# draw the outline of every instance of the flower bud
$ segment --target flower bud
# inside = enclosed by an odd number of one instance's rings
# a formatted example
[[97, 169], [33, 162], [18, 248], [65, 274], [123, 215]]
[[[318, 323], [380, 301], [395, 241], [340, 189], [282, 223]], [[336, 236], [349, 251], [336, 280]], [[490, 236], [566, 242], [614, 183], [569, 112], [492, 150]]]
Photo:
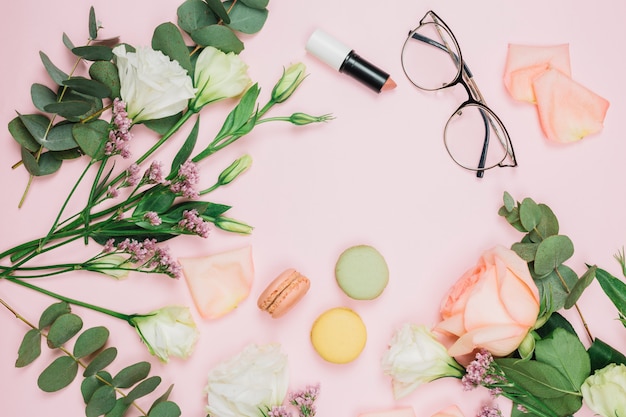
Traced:
[[252, 159], [250, 155], [246, 154], [235, 161], [220, 174], [218, 178], [218, 183], [221, 185], [225, 185], [231, 182], [250, 167], [252, 163]]
[[271, 97], [274, 103], [279, 103], [283, 102], [289, 98], [297, 88], [306, 76], [305, 72], [307, 67], [302, 63], [298, 63], [292, 65], [284, 71], [282, 76], [273, 89]]
[[295, 125], [304, 125], [312, 123], [325, 122], [334, 118], [328, 114], [320, 116], [313, 116], [303, 113], [293, 113], [289, 118], [289, 121]]
[[597, 371], [585, 380], [581, 387], [582, 396], [587, 406], [597, 414], [604, 417], [620, 417], [626, 415], [626, 365], [612, 363]]
[[132, 264], [128, 261], [127, 257], [117, 254], [107, 254], [84, 265], [84, 269], [95, 272], [98, 272], [112, 277], [118, 280], [126, 278], [129, 273], [129, 268], [132, 268]]
[[253, 227], [246, 224], [230, 218], [220, 216], [214, 220], [214, 224], [219, 228], [226, 231], [243, 234], [251, 234]]

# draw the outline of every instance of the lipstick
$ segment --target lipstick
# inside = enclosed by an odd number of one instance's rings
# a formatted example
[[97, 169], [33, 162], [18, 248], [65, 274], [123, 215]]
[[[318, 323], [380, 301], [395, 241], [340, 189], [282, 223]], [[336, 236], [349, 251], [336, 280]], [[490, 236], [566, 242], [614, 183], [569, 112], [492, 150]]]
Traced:
[[305, 49], [313, 55], [333, 68], [354, 78], [378, 93], [395, 88], [396, 84], [389, 74], [369, 62], [354, 52], [354, 50], [320, 29], [317, 29], [310, 37], [306, 45]]

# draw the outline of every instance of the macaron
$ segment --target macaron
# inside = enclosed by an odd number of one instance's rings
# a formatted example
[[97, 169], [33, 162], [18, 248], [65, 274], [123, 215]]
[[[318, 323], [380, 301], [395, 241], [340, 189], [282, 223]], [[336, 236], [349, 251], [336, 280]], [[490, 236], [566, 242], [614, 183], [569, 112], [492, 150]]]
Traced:
[[358, 245], [346, 249], [339, 257], [335, 267], [335, 271], [336, 281], [345, 294], [354, 299], [361, 300], [371, 300], [377, 298], [387, 286], [389, 278], [389, 272], [387, 264], [384, 258], [376, 248], [366, 245]]
[[257, 304], [260, 309], [269, 313], [274, 319], [282, 316], [294, 307], [308, 291], [310, 287], [310, 280], [305, 276], [301, 274], [293, 268], [289, 268], [283, 272], [272, 281], [260, 295], [258, 299]]
[[366, 344], [367, 334], [366, 328], [361, 318], [357, 313], [350, 309], [345, 307], [336, 307], [328, 310], [321, 314], [313, 323], [310, 336], [313, 347], [322, 358], [331, 363], [342, 364], [348, 363], [354, 360], [360, 355]]

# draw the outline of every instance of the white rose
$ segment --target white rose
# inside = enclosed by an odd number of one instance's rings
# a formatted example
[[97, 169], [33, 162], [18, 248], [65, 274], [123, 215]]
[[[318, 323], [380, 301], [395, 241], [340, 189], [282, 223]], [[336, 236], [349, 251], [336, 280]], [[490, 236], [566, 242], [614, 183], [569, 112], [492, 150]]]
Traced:
[[581, 387], [583, 398], [588, 407], [596, 413], [604, 417], [621, 417], [626, 416], [626, 365], [613, 363], [597, 371], [592, 375], [587, 378]]
[[248, 66], [243, 62], [239, 56], [231, 52], [225, 53], [213, 47], [206, 47], [199, 55], [195, 64], [194, 83], [197, 90], [196, 98], [190, 107], [198, 110], [207, 104], [222, 99], [236, 97], [242, 94], [251, 84], [251, 80], [247, 73]]
[[159, 119], [179, 113], [186, 108], [189, 100], [195, 96], [195, 92], [191, 78], [178, 62], [171, 60], [161, 52], [148, 48], [140, 48], [135, 52], [127, 52], [125, 45], [120, 45], [112, 49], [117, 58], [117, 64], [121, 86], [121, 98], [126, 103], [128, 116], [135, 123], [148, 120]]
[[209, 372], [207, 385], [205, 391], [208, 397], [208, 403], [206, 410], [210, 417], [260, 417], [274, 406], [282, 405], [287, 393], [289, 379], [287, 357], [281, 352], [279, 344], [257, 345], [253, 344], [247, 346], [243, 351], [230, 359], [219, 364]]
[[398, 399], [407, 395], [420, 385], [444, 377], [461, 377], [465, 369], [460, 365], [447, 353], [447, 349], [437, 340], [429, 329], [422, 325], [404, 324], [393, 336], [389, 348], [382, 358], [382, 365], [384, 373], [392, 377], [392, 385], [394, 397]]
[[131, 318], [131, 323], [136, 329], [142, 339], [147, 346], [150, 352], [164, 362], [168, 361], [170, 355], [185, 359], [190, 356], [194, 348], [199, 335], [196, 325], [188, 308], [179, 306], [168, 306], [145, 315], [139, 315]]

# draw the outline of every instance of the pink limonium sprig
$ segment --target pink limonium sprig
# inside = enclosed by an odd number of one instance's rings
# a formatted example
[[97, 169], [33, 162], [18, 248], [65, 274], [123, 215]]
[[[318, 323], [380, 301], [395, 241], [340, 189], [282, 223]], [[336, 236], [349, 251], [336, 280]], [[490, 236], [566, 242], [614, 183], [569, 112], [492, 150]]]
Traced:
[[477, 417], [503, 417], [502, 413], [500, 409], [497, 405], [493, 405], [495, 406], [483, 406], [480, 411], [477, 415]]
[[188, 160], [180, 166], [177, 176], [172, 180], [170, 187], [171, 191], [184, 197], [190, 199], [196, 199], [199, 195], [197, 188], [199, 181], [199, 171], [196, 163], [190, 160]]
[[210, 229], [210, 223], [205, 221], [199, 214], [197, 210], [193, 209], [183, 211], [183, 217], [178, 223], [178, 227], [182, 230], [199, 236], [204, 238], [208, 237]]
[[132, 134], [130, 130], [132, 123], [131, 119], [129, 119], [126, 110], [126, 103], [118, 98], [116, 98], [113, 103], [112, 111], [113, 113], [113, 118], [112, 127], [109, 133], [108, 140], [105, 146], [105, 155], [110, 156], [119, 154], [124, 158], [130, 157], [130, 148], [129, 143], [132, 138]]
[[299, 413], [299, 417], [311, 417], [315, 416], [316, 411], [316, 407], [314, 403], [317, 398], [319, 394], [320, 388], [319, 384], [311, 386], [312, 385], [307, 386], [304, 390], [290, 393], [289, 398], [289, 402], [297, 408]]
[[146, 239], [142, 242], [132, 239], [127, 238], [116, 245], [113, 239], [108, 240], [103, 247], [103, 253], [124, 253], [130, 255], [128, 262], [138, 265], [136, 266], [135, 271], [144, 272], [162, 273], [174, 278], [180, 278], [182, 271], [180, 264], [172, 257], [167, 247], [163, 247], [157, 246], [157, 241], [154, 239]]

